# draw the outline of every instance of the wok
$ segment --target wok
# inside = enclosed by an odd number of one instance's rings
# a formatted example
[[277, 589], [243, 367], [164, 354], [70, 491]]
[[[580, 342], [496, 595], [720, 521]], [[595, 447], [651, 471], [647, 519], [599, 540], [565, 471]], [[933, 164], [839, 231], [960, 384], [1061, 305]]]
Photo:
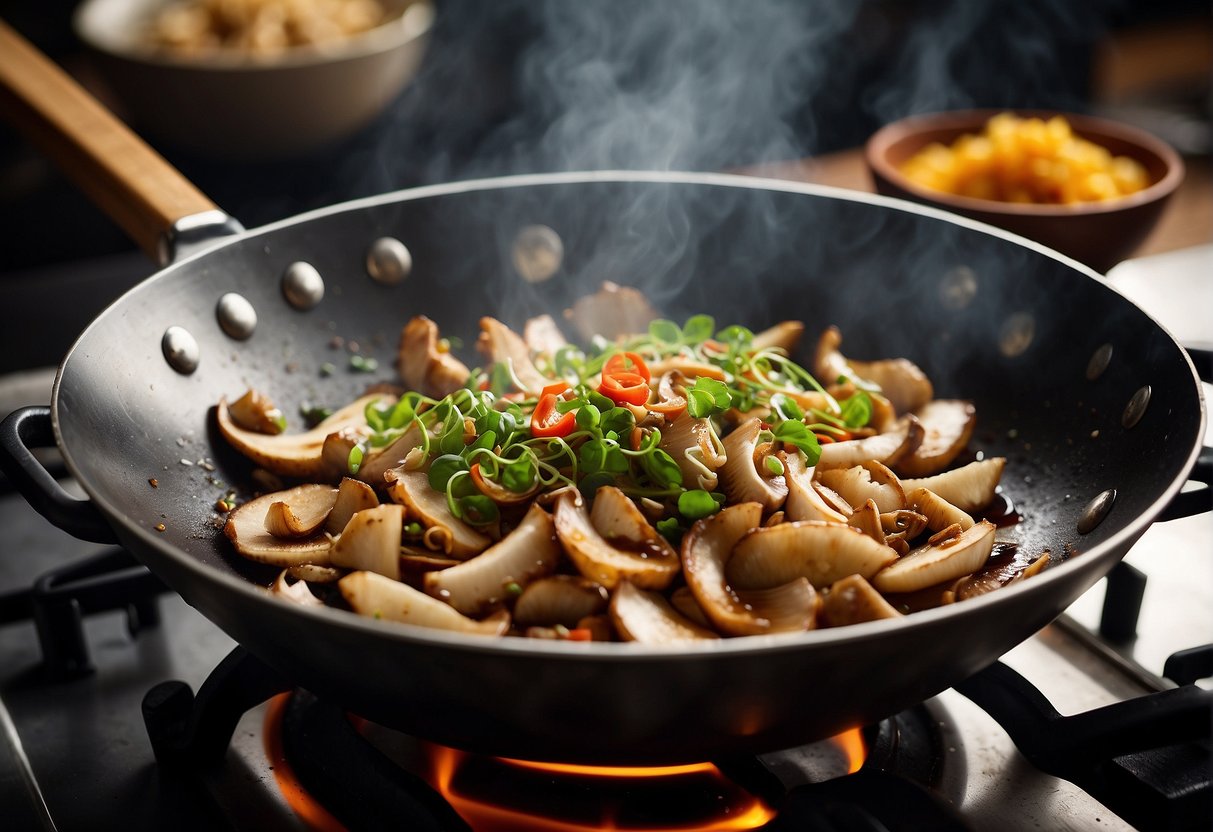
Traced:
[[[173, 263], [120, 298], [84, 331], [59, 368], [51, 409], [19, 411], [4, 424], [4, 468], [36, 507], [62, 527], [85, 538], [115, 537], [186, 600], [286, 678], [371, 719], [441, 743], [493, 754], [568, 761], [654, 764], [789, 747], [885, 717], [958, 683], [1040, 629], [1112, 567], [1179, 491], [1199, 454], [1204, 421], [1201, 390], [1191, 361], [1165, 330], [1085, 267], [1012, 235], [923, 207], [851, 192], [723, 175], [601, 172], [525, 176], [419, 188], [333, 207], [245, 233], [228, 233]], [[980, 414], [973, 449], [1009, 458], [1002, 488], [1023, 518], [998, 535], [1033, 555], [1048, 550], [1056, 562], [1037, 578], [961, 603], [887, 621], [781, 637], [755, 637], [673, 647], [472, 638], [279, 602], [264, 591], [270, 575], [235, 556], [214, 525], [215, 484], [246, 484], [250, 469], [217, 436], [211, 409], [219, 398], [253, 387], [270, 392], [289, 415], [305, 401], [342, 404], [389, 370], [399, 328], [410, 314], [425, 313], [470, 344], [478, 317], [489, 312], [514, 323], [540, 311], [556, 314], [605, 278], [640, 286], [675, 320], [700, 311], [756, 327], [795, 316], [814, 329], [838, 323], [853, 357], [907, 356], [928, 371], [940, 395], [971, 398]], [[537, 285], [520, 280], [510, 263], [519, 231], [538, 223], [556, 230], [563, 243], [563, 262], [555, 278]], [[412, 254], [411, 273], [395, 285], [369, 279], [365, 256], [374, 240], [399, 238]], [[293, 262], [312, 263], [326, 283], [323, 301], [303, 312], [285, 301], [280, 279]], [[47, 442], [52, 437], [89, 499], [75, 503], [37, 465], [27, 446]], [[341, 355], [329, 347], [334, 335], [357, 340], [386, 370], [374, 377], [343, 369], [327, 379], [317, 369]], [[228, 292], [240, 293], [257, 312], [256, 329], [245, 341], [233, 338], [217, 323], [216, 304]], [[161, 340], [171, 326], [196, 338], [199, 360], [191, 374], [170, 367]], [[183, 244], [190, 224], [231, 232], [223, 214], [202, 214], [192, 196], [174, 237]], [[183, 214], [134, 211], [145, 248]], [[1077, 530], [1090, 503], [1110, 489], [1116, 494], [1104, 519], [1084, 534]], [[1145, 413], [1129, 427], [1125, 408], [1151, 390]], [[1092, 372], [1092, 356], [1112, 352], [1103, 372]], [[180, 462], [213, 459], [215, 472]]]

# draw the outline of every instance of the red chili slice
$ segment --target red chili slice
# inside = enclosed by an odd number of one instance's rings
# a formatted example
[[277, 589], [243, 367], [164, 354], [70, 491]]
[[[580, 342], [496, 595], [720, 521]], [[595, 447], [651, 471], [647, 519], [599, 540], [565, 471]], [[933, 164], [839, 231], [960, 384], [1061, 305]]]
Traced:
[[634, 352], [622, 352], [611, 356], [603, 367], [602, 373], [603, 377], [621, 372], [634, 373], [642, 377], [646, 384], [651, 381], [651, 374], [642, 358]]
[[563, 437], [573, 432], [576, 426], [576, 417], [573, 410], [560, 415], [556, 406], [559, 394], [570, 388], [566, 381], [544, 387], [537, 404], [531, 415], [530, 430], [533, 436], [542, 438]]
[[646, 379], [641, 375], [636, 373], [623, 371], [608, 373], [604, 371], [601, 383], [598, 388], [598, 392], [606, 396], [618, 405], [628, 404], [643, 405], [647, 402], [650, 392]]

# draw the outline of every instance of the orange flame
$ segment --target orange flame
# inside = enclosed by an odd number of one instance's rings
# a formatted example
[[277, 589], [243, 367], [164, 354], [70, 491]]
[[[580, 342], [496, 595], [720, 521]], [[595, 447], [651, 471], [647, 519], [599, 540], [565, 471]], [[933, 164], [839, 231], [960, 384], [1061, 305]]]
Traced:
[[272, 698], [268, 705], [263, 730], [263, 739], [266, 753], [282, 796], [293, 812], [310, 828], [316, 832], [347, 832], [346, 828], [306, 791], [288, 762], [283, 749], [281, 725], [286, 706], [291, 694], [283, 693]]
[[860, 729], [854, 728], [837, 735], [831, 739], [845, 754], [848, 762], [848, 774], [852, 774], [860, 770], [867, 756], [867, 749]]

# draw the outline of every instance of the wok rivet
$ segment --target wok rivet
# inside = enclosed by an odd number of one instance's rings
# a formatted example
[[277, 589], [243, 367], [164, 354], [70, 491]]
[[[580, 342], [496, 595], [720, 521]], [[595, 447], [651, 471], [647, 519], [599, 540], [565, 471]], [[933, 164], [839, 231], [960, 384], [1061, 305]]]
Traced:
[[1084, 509], [1077, 523], [1077, 531], [1081, 534], [1087, 534], [1094, 530], [1105, 518], [1110, 511], [1117, 495], [1116, 489], [1108, 489], [1097, 495]]
[[1026, 351], [1033, 342], [1035, 334], [1035, 319], [1030, 313], [1017, 313], [1008, 318], [1001, 329], [999, 347], [1003, 355], [1009, 358], [1017, 357]]
[[412, 267], [412, 258], [410, 252], [401, 241], [391, 237], [383, 237], [373, 242], [366, 256], [366, 268], [370, 276], [378, 282], [387, 285], [392, 285], [400, 282], [410, 275]]
[[188, 375], [194, 372], [199, 365], [200, 355], [199, 347], [194, 337], [186, 330], [179, 326], [171, 326], [163, 333], [161, 346], [165, 358], [172, 368], [183, 375]]
[[314, 266], [306, 262], [298, 261], [290, 264], [284, 272], [281, 281], [281, 289], [285, 298], [291, 306], [300, 311], [311, 309], [322, 300], [325, 292], [324, 280]]
[[226, 293], [220, 297], [216, 307], [216, 315], [219, 325], [227, 335], [236, 340], [245, 340], [252, 335], [257, 323], [257, 314], [251, 303], [244, 297], [237, 293]]
[[970, 267], [961, 265], [951, 269], [943, 275], [939, 287], [939, 295], [941, 304], [944, 308], [954, 311], [958, 311], [968, 307], [977, 295], [978, 285], [976, 274]]
[[1093, 381], [1099, 378], [1105, 371], [1109, 365], [1113, 354], [1113, 347], [1111, 343], [1106, 343], [1097, 348], [1092, 355], [1086, 369], [1086, 380]]
[[1148, 406], [1152, 392], [1150, 386], [1146, 385], [1136, 391], [1123, 412], [1121, 422], [1124, 428], [1131, 429], [1141, 420]]
[[536, 224], [527, 226], [520, 230], [515, 240], [512, 253], [513, 264], [520, 277], [531, 284], [545, 281], [554, 276], [562, 265], [564, 251], [562, 241], [558, 233], [548, 226]]

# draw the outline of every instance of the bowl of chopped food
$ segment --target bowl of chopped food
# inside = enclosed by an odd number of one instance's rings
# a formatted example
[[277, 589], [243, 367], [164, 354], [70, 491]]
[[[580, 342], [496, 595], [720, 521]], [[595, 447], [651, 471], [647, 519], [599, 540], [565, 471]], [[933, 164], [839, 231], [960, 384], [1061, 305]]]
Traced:
[[200, 154], [223, 159], [256, 160], [300, 157], [347, 137], [369, 124], [398, 96], [420, 66], [434, 14], [427, 0], [94, 0], [86, 0], [75, 13], [74, 26], [79, 36], [94, 51], [98, 70], [128, 120], [146, 134]]
[[915, 115], [885, 126], [871, 137], [865, 147], [866, 161], [879, 193], [936, 206], [1020, 234], [1104, 272], [1131, 253], [1153, 229], [1166, 203], [1183, 178], [1184, 166], [1175, 150], [1145, 131], [1104, 119], [1055, 112], [974, 110]]

